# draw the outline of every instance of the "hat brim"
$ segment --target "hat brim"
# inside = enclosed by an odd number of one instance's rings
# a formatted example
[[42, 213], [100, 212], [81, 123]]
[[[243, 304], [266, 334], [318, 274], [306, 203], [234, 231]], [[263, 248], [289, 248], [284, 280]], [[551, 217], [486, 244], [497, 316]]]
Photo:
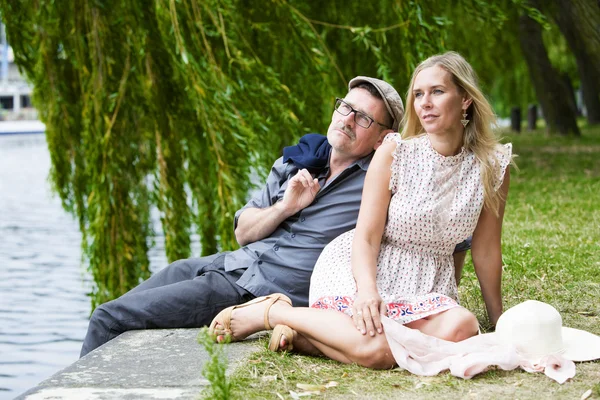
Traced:
[[567, 327], [562, 327], [562, 333], [563, 345], [566, 351], [561, 355], [565, 358], [574, 361], [589, 361], [597, 359], [600, 359], [600, 336], [595, 335], [586, 331]]

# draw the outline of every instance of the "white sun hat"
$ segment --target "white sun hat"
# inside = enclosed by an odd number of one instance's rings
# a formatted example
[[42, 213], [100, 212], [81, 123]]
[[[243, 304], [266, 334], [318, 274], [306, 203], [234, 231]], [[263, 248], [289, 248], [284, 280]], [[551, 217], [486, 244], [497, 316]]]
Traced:
[[494, 334], [500, 344], [514, 346], [518, 352], [528, 359], [537, 360], [550, 355], [559, 355], [568, 360], [577, 361], [587, 361], [600, 359], [600, 337], [591, 333], [581, 330], [562, 326], [562, 319], [558, 311], [549, 304], [533, 300], [528, 300], [511, 308], [501, 315], [496, 325], [496, 330]]

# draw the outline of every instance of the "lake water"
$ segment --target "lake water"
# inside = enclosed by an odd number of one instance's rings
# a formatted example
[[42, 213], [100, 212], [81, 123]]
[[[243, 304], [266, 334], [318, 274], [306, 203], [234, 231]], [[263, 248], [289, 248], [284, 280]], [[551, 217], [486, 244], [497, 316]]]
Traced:
[[[47, 177], [50, 169], [50, 159], [44, 134], [0, 136], [0, 399], [12, 399], [77, 360], [86, 329], [90, 308], [90, 301], [86, 294], [90, 291], [91, 285], [90, 277], [81, 263], [81, 236], [76, 221], [62, 209], [59, 199], [52, 195]], [[150, 251], [151, 270], [156, 271], [166, 265], [162, 237], [158, 235], [155, 239], [157, 245]], [[155, 212], [153, 218], [156, 225], [158, 220]], [[194, 248], [193, 253], [198, 255], [199, 249]]]

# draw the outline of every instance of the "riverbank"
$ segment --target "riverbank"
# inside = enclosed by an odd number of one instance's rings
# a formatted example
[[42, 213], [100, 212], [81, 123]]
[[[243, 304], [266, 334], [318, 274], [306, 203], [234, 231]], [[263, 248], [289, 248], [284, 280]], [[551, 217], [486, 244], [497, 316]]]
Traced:
[[[126, 399], [130, 400], [143, 399], [198, 399], [202, 390], [207, 386], [208, 381], [202, 377], [201, 372], [204, 365], [208, 360], [208, 353], [195, 341], [200, 329], [175, 329], [173, 330], [145, 330], [128, 332], [107, 343], [18, 397], [19, 400], [101, 400]], [[228, 371], [232, 371], [251, 354], [260, 350], [258, 340], [248, 340], [224, 347], [228, 362]]]

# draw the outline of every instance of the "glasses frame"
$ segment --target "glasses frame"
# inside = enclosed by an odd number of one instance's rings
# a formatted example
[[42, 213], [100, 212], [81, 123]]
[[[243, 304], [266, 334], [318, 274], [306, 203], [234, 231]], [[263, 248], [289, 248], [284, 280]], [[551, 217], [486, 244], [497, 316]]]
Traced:
[[[349, 104], [342, 99], [336, 96], [336, 100], [334, 104], [334, 110], [340, 114], [347, 117], [350, 113], [354, 113], [353, 119], [356, 124], [361, 127], [365, 129], [369, 129], [374, 122], [380, 126], [389, 129], [393, 129], [386, 125], [380, 123], [367, 114], [354, 108]], [[368, 126], [364, 126], [359, 123], [356, 119], [357, 114], [360, 114], [366, 118], [370, 121]], [[338, 109], [342, 104], [348, 107], [351, 110], [345, 114]]]

